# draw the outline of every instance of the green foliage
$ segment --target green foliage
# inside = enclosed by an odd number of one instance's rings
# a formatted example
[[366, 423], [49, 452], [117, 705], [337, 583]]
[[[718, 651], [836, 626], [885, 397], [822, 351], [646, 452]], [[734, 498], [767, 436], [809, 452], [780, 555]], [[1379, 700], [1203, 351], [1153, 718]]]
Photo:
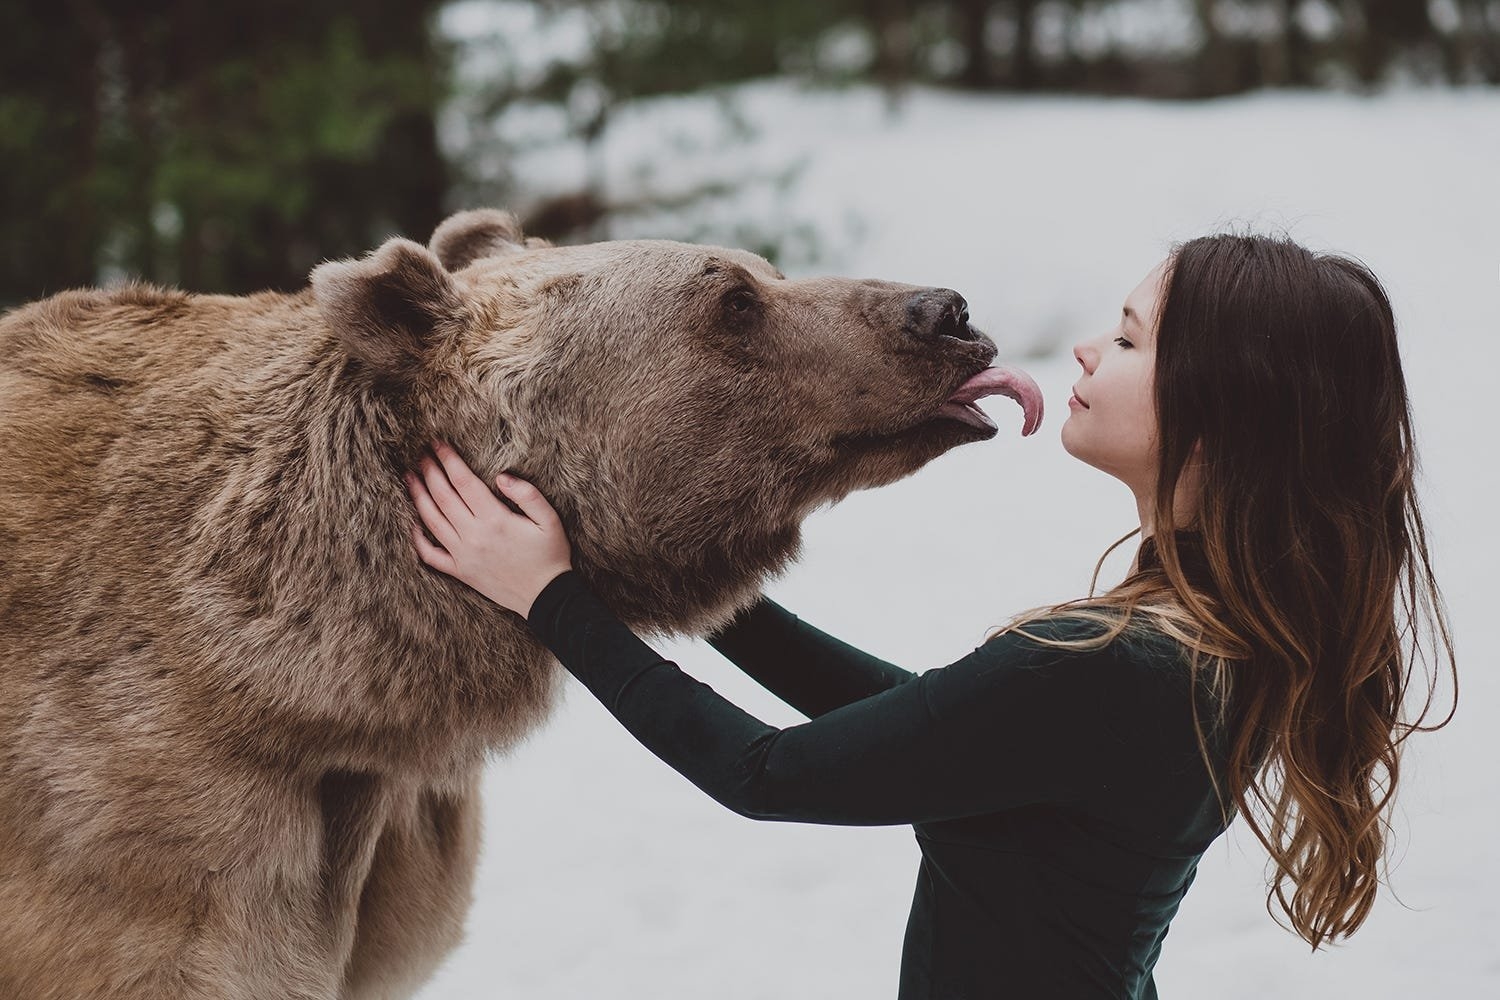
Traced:
[[[0, 195], [9, 221], [0, 251], [9, 266], [0, 277], [0, 301], [20, 301], [69, 285], [127, 276], [177, 283], [196, 290], [237, 292], [302, 286], [309, 268], [325, 256], [360, 253], [394, 229], [423, 237], [440, 218], [449, 177], [436, 145], [433, 119], [446, 95], [447, 68], [426, 24], [437, 2], [295, 5], [279, 0], [255, 4], [236, 1], [212, 6], [146, 2], [123, 11], [83, 5], [88, 17], [57, 16], [40, 7], [0, 14], [1, 41], [12, 77], [0, 103]], [[37, 45], [70, 51], [75, 57], [62, 69], [22, 57], [19, 49]], [[56, 241], [60, 232], [70, 252], [29, 267], [30, 248]]]
[[[816, 81], [875, 80], [895, 94], [907, 83], [1200, 98], [1265, 86], [1376, 85], [1395, 68], [1431, 80], [1500, 83], [1500, 0], [1180, 0], [1203, 38], [1197, 52], [1076, 51], [1071, 41], [1079, 24], [1112, 13], [1119, 0], [538, 0], [529, 8], [580, 29], [583, 44], [547, 61], [529, 51], [533, 38], [509, 38], [488, 78], [453, 84], [452, 53], [433, 27], [447, 0], [218, 0], [67, 1], [0, 0], [0, 206], [7, 223], [0, 241], [0, 306], [76, 285], [134, 276], [212, 292], [298, 287], [319, 259], [362, 252], [393, 231], [422, 238], [453, 203], [526, 202], [507, 174], [512, 140], [498, 123], [517, 105], [551, 108], [592, 165], [586, 190], [555, 194], [535, 215], [546, 236], [569, 240], [608, 232], [604, 219], [679, 220], [686, 236], [700, 233], [694, 215], [721, 217], [726, 188], [766, 182], [750, 176], [706, 178], [698, 191], [634, 191], [624, 203], [604, 196], [599, 145], [618, 112], [632, 101], [715, 88], [756, 77], [791, 75]], [[1259, 9], [1270, 33], [1228, 35], [1218, 14], [1229, 7]], [[444, 110], [465, 137], [452, 164], [439, 152], [436, 118]], [[1335, 26], [1315, 38], [1303, 32], [1294, 14], [1306, 4], [1319, 4]], [[740, 226], [726, 236], [776, 251], [780, 233]], [[1065, 51], [1041, 52], [1036, 35], [1043, 11]]]
[[596, 0], [543, 0], [542, 6], [561, 11], [578, 11], [586, 14], [593, 42], [586, 58], [576, 63], [558, 62], [541, 81], [529, 89], [527, 96], [547, 100], [565, 100], [581, 80], [603, 84], [617, 100], [693, 91], [705, 86], [776, 74], [806, 56], [824, 32], [844, 21], [848, 12], [843, 3], [794, 3], [783, 0], [641, 0], [625, 3]]

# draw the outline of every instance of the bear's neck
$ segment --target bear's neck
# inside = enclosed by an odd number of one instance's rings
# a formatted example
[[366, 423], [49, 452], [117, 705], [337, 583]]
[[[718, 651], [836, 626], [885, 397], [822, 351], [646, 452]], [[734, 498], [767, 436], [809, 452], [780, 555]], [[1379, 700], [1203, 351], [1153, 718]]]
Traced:
[[401, 751], [416, 760], [447, 754], [470, 760], [485, 748], [509, 743], [545, 714], [556, 681], [550, 659], [518, 620], [457, 581], [422, 566], [410, 537], [416, 514], [400, 477], [414, 463], [427, 429], [415, 413], [365, 389], [331, 333], [303, 319], [301, 336], [275, 347], [266, 367], [223, 391], [241, 395], [224, 408], [241, 422], [210, 466], [223, 473], [201, 487], [210, 493], [196, 513], [193, 575], [213, 597], [200, 612], [207, 618], [255, 621], [259, 644], [251, 656], [264, 677], [255, 680], [288, 711], [326, 720], [327, 739], [347, 749], [362, 745], [375, 759]]
[[655, 633], [706, 634], [727, 623], [737, 611], [754, 601], [768, 578], [784, 570], [797, 556], [801, 543], [800, 522], [793, 517], [769, 518], [770, 504], [727, 489], [704, 491], [721, 499], [711, 503], [702, 500], [703, 494], [643, 498], [639, 508], [630, 504], [633, 522], [654, 527], [636, 530], [632, 538], [613, 531], [601, 537], [583, 530], [573, 537], [574, 562], [601, 598], [630, 626]]

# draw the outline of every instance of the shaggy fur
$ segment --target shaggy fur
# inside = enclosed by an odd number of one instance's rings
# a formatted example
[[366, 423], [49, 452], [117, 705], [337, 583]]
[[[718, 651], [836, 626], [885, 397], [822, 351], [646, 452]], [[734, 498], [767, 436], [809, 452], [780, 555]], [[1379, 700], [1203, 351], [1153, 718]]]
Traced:
[[547, 716], [561, 672], [517, 618], [419, 563], [408, 535], [415, 518], [400, 478], [435, 434], [449, 438], [487, 480], [504, 467], [533, 480], [555, 502], [573, 540], [578, 568], [631, 625], [652, 632], [700, 632], [724, 621], [796, 554], [802, 517], [852, 490], [892, 481], [983, 431], [933, 413], [995, 350], [983, 335], [938, 337], [923, 329], [910, 286], [834, 279], [787, 281], [761, 258], [738, 251], [645, 240], [558, 249], [524, 239], [508, 214], [480, 210], [445, 221], [429, 248], [396, 238], [362, 260], [325, 263], [298, 295], [198, 296], [144, 286], [63, 293], [0, 317], [0, 454], [7, 456], [0, 533], [0, 996], [31, 1000], [344, 999], [409, 996], [460, 937], [479, 843], [477, 781], [485, 753], [509, 746]]

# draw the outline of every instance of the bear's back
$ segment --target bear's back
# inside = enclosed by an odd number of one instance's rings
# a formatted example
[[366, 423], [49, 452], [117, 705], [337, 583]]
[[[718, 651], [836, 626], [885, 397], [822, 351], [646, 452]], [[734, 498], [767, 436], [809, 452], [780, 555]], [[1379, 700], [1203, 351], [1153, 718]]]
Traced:
[[5, 546], [0, 602], [8, 617], [7, 635], [14, 640], [28, 621], [26, 593], [38, 604], [36, 640], [55, 625], [55, 610], [73, 596], [104, 585], [117, 573], [152, 581], [151, 564], [166, 554], [162, 541], [201, 499], [169, 495], [171, 484], [203, 476], [202, 465], [244, 433], [245, 400], [255, 392], [255, 374], [290, 367], [276, 358], [308, 335], [295, 329], [299, 298], [271, 293], [252, 297], [197, 296], [138, 284], [115, 289], [69, 291], [0, 315], [0, 449], [11, 471], [0, 485], [0, 542]]
[[67, 291], [0, 315], [0, 448], [13, 472], [0, 491], [0, 535], [22, 535], [34, 546], [55, 532], [77, 530], [92, 512], [80, 504], [89, 494], [136, 485], [125, 466], [149, 456], [189, 466], [205, 435], [182, 432], [242, 416], [246, 397], [255, 393], [257, 376], [276, 380], [273, 371], [299, 368], [288, 356], [309, 350], [305, 319], [315, 309], [310, 295], [200, 296], [133, 283], [115, 289]]
[[[422, 732], [429, 761], [443, 754], [473, 760], [486, 748], [512, 739], [550, 704], [554, 674], [544, 653], [526, 639], [523, 628], [462, 587], [437, 588], [411, 550], [409, 504], [381, 434], [389, 421], [344, 373], [349, 361], [310, 293], [203, 297], [135, 285], [120, 290], [65, 293], [0, 316], [0, 450], [10, 470], [0, 481], [0, 772], [6, 737], [34, 699], [53, 700], [60, 677], [88, 691], [106, 674], [134, 689], [168, 670], [196, 678], [236, 677], [227, 696], [277, 705], [303, 725], [308, 716], [361, 714], [345, 734], [323, 727], [330, 740], [378, 745], [380, 760], [421, 756], [390, 732]], [[254, 690], [239, 672], [253, 666]]]
[[[293, 296], [270, 292], [244, 297], [195, 295], [145, 284], [129, 284], [115, 288], [66, 291], [0, 315], [0, 379], [11, 389], [18, 375], [50, 384], [51, 395], [62, 397], [78, 391], [87, 394], [121, 394], [178, 377], [204, 376], [231, 364], [271, 353], [295, 330], [297, 312], [313, 307], [309, 293]], [[0, 388], [0, 414], [12, 408]]]

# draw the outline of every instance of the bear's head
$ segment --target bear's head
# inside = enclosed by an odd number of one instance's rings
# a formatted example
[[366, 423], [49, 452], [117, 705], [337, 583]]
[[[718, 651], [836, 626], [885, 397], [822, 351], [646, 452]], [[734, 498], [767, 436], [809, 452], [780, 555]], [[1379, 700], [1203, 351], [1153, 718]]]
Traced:
[[317, 304], [349, 356], [348, 375], [400, 430], [392, 461], [410, 463], [433, 436], [448, 438], [487, 481], [504, 468], [537, 484], [569, 529], [576, 565], [605, 600], [630, 624], [657, 631], [702, 631], [723, 621], [797, 553], [802, 518], [854, 490], [891, 483], [959, 444], [992, 438], [997, 430], [973, 401], [1000, 392], [1023, 402], [1026, 434], [1040, 421], [1041, 395], [1027, 375], [991, 366], [996, 345], [970, 325], [964, 299], [950, 290], [838, 278], [788, 279], [763, 258], [740, 250], [649, 240], [557, 247], [524, 238], [509, 214], [481, 209], [458, 214], [441, 224], [428, 247], [394, 238], [362, 260], [326, 263], [312, 275]]

